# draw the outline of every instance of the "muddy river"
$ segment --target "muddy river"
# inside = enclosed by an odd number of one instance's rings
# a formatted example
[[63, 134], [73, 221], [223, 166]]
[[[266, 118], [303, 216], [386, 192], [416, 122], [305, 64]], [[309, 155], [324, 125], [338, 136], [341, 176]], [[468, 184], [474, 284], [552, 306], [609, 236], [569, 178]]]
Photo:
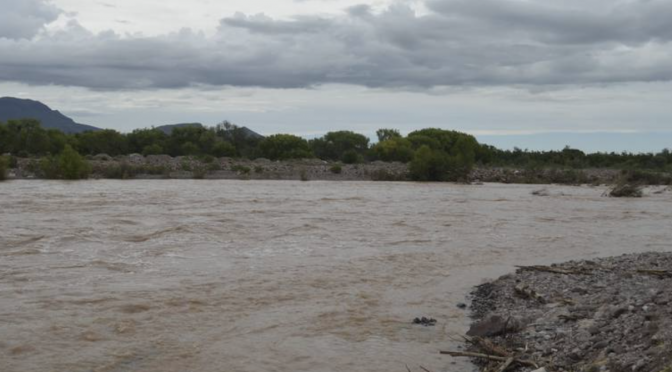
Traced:
[[[473, 286], [511, 271], [515, 265], [540, 264], [634, 252], [672, 250], [672, 191], [639, 199], [602, 198], [603, 188], [549, 186], [547, 196], [530, 195], [538, 186], [488, 184], [479, 186], [436, 184], [356, 182], [226, 181], [101, 181], [69, 182], [49, 181], [13, 181], [0, 184], [0, 372], [113, 372], [362, 371], [420, 371], [420, 365], [434, 372], [470, 370], [468, 363], [437, 354], [439, 350], [458, 347], [457, 336], [465, 331], [469, 322], [466, 311], [457, 308]], [[435, 328], [412, 325], [413, 317], [428, 316], [438, 320]]]

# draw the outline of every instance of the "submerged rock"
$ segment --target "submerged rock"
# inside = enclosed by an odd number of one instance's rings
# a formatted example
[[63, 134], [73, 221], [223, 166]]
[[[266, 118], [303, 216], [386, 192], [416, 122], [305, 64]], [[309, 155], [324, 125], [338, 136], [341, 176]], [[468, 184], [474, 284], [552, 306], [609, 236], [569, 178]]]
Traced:
[[437, 323], [436, 319], [431, 318], [427, 318], [423, 316], [424, 317], [418, 318], [417, 317], [413, 320], [413, 324], [416, 324], [426, 326], [433, 326]]

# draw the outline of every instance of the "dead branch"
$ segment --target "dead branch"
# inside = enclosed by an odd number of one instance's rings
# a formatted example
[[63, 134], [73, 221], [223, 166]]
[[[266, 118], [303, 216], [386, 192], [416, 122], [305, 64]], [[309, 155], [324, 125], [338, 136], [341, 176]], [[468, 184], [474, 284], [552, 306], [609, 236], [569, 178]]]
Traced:
[[510, 353], [503, 348], [495, 344], [491, 341], [485, 338], [479, 337], [474, 337], [471, 342], [476, 346], [482, 349], [488, 354], [494, 355], [502, 357], [509, 357]]
[[511, 357], [509, 357], [500, 367], [497, 371], [498, 372], [504, 372], [515, 360], [515, 358]]
[[662, 270], [653, 270], [639, 269], [635, 271], [638, 273], [643, 274], [660, 277], [661, 278], [672, 278], [672, 271]]
[[521, 270], [534, 271], [547, 272], [551, 273], [569, 275], [589, 275], [590, 273], [583, 271], [569, 270], [552, 267], [548, 266], [538, 265], [531, 266], [515, 266]]
[[[469, 352], [449, 351], [440, 351], [441, 354], [449, 355], [455, 357], [464, 357], [477, 358], [501, 362], [505, 362], [510, 358], [497, 356], [478, 353]], [[531, 361], [527, 360], [514, 358], [514, 362], [526, 366], [530, 366], [535, 368], [539, 368], [537, 364]]]

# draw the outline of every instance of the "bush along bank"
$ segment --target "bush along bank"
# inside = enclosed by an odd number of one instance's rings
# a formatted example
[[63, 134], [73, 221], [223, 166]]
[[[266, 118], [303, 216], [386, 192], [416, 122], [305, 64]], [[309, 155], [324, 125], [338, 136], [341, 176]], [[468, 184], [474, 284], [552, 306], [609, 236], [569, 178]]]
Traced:
[[502, 277], [495, 281], [479, 286], [473, 293], [471, 309], [474, 322], [467, 335], [468, 344], [466, 352], [454, 351], [443, 352], [456, 357], [471, 357], [478, 366], [491, 371], [533, 371], [537, 370], [556, 371], [615, 372], [672, 372], [672, 253], [643, 253], [586, 261], [574, 261], [552, 266], [520, 267], [516, 273]]

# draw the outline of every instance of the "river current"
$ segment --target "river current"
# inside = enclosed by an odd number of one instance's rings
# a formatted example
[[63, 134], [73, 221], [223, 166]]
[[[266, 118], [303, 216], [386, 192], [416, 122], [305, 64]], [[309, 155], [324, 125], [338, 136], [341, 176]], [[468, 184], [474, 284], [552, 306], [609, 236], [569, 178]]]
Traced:
[[[360, 182], [224, 181], [191, 180], [101, 181], [11, 181], [0, 185], [0, 372], [118, 372], [399, 371], [428, 369], [435, 372], [471, 370], [467, 362], [440, 355], [439, 350], [457, 348], [469, 322], [468, 313], [458, 308], [473, 286], [515, 270], [515, 265], [543, 264], [635, 252], [672, 250], [672, 191], [639, 199], [603, 198], [604, 188], [486, 184], [472, 185]], [[412, 318], [424, 316], [438, 319], [435, 327], [412, 325]], [[532, 191], [546, 187], [549, 196], [533, 196]]]

